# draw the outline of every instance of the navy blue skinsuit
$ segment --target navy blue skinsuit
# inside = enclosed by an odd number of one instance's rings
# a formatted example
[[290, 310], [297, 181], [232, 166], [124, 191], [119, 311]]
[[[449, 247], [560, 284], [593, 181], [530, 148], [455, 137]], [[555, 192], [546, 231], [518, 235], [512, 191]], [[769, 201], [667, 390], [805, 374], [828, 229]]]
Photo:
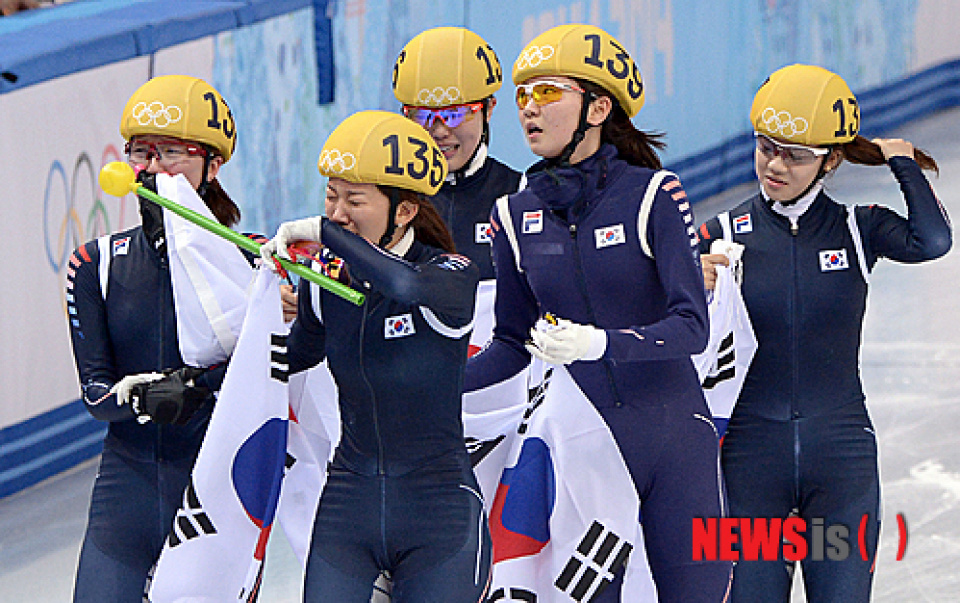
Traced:
[[[810, 601], [868, 601], [879, 528], [879, 484], [876, 442], [859, 376], [859, 352], [867, 289], [847, 220], [847, 209], [821, 192], [798, 221], [793, 233], [788, 218], [773, 211], [760, 194], [730, 211], [731, 220], [742, 225], [733, 240], [744, 245], [742, 293], [759, 343], [723, 442], [722, 459], [732, 517], [784, 518], [795, 508], [810, 527], [813, 518], [824, 518], [824, 525], [843, 524], [849, 529], [850, 555], [843, 561], [805, 559], [803, 563], [805, 590]], [[952, 245], [949, 221], [917, 164], [909, 158], [893, 157], [889, 163], [906, 199], [908, 220], [886, 208], [873, 205], [854, 209], [866, 267], [871, 270], [880, 256], [906, 263], [922, 262], [944, 255]], [[742, 561], [735, 567], [733, 601], [789, 601], [792, 571], [783, 562]], [[712, 240], [723, 236], [716, 218], [701, 226], [702, 250], [706, 253]], [[863, 559], [857, 543], [860, 521], [867, 515], [867, 560]], [[823, 264], [832, 254], [834, 263]], [[843, 250], [844, 262], [835, 252]]]
[[[617, 158], [616, 148], [605, 144], [592, 157], [570, 168], [556, 169], [536, 166], [527, 172], [528, 188], [509, 197], [509, 216], [495, 208], [493, 253], [497, 272], [496, 327], [491, 345], [468, 362], [465, 390], [472, 391], [509, 378], [526, 366], [530, 357], [523, 345], [538, 317], [546, 313], [607, 330], [608, 346], [601, 360], [568, 364], [569, 372], [611, 428], [641, 498], [646, 550], [662, 601], [720, 601], [727, 587], [730, 569], [728, 562], [692, 563], [691, 518], [722, 514], [716, 433], [689, 355], [703, 350], [707, 340], [707, 310], [689, 204], [678, 180], [671, 173], [656, 190], [650, 209], [641, 211], [641, 200], [655, 170], [632, 166]], [[619, 589], [610, 587], [593, 601], [616, 601]], [[641, 238], [649, 242], [653, 259], [642, 251]], [[510, 227], [516, 235], [517, 250], [504, 231]]]
[[491, 547], [480, 495], [464, 443], [461, 416], [461, 389], [479, 271], [468, 259], [414, 242], [402, 259], [377, 248], [324, 218], [321, 237], [325, 246], [345, 261], [353, 287], [366, 293], [366, 302], [359, 307], [314, 286], [301, 289], [298, 315], [287, 344], [292, 373], [304, 370], [325, 358], [338, 386], [342, 436], [330, 467], [315, 522], [304, 588], [304, 601], [369, 602], [372, 585], [382, 569], [391, 573], [393, 601], [415, 602], [474, 603], [481, 598], [488, 580]]
[[479, 267], [481, 280], [495, 279], [488, 233], [490, 214], [495, 201], [501, 196], [514, 193], [518, 190], [523, 175], [484, 153], [484, 162], [474, 171], [467, 170], [469, 175], [451, 173], [436, 195], [430, 199], [451, 231], [457, 252], [467, 257]]
[[[160, 212], [141, 211], [144, 225], [109, 236], [110, 261], [107, 298], [101, 292], [98, 241], [90, 241], [72, 253], [67, 288], [67, 296], [72, 342], [84, 403], [95, 419], [109, 422], [100, 466], [93, 491], [87, 527], [82, 547], [74, 595], [75, 601], [141, 602], [147, 575], [160, 553], [179, 506], [212, 411], [212, 395], [185, 425], [138, 424], [129, 404], [120, 407], [110, 388], [124, 376], [184, 367], [178, 343], [174, 301]], [[198, 377], [198, 384], [217, 390], [226, 370], [224, 364]]]

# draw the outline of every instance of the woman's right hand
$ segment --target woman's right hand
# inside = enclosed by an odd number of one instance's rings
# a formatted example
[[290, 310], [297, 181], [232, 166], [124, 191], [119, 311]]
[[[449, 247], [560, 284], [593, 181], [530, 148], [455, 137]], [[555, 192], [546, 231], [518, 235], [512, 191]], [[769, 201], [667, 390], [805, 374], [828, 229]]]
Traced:
[[875, 138], [870, 141], [874, 143], [880, 148], [885, 160], [889, 160], [890, 158], [896, 156], [902, 156], [915, 159], [915, 153], [913, 145], [909, 142], [902, 139], [885, 139]]
[[729, 266], [729, 258], [724, 254], [702, 254], [700, 257], [704, 279], [704, 285], [706, 290], [714, 290], [716, 286], [717, 276], [717, 265]]
[[287, 260], [291, 259], [288, 250], [288, 246], [298, 241], [308, 241], [320, 243], [322, 217], [312, 217], [293, 221], [281, 223], [276, 236], [260, 247], [260, 254], [264, 261], [273, 263], [273, 255], [275, 254]]

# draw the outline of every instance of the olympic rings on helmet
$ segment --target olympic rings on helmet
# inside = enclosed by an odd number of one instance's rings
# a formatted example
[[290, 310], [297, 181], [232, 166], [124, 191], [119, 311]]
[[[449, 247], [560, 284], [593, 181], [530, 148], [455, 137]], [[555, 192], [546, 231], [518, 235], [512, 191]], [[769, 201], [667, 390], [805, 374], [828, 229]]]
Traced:
[[807, 131], [809, 127], [807, 120], [801, 117], [794, 118], [786, 111], [778, 111], [772, 107], [767, 107], [762, 113], [761, 118], [763, 123], [771, 134], [778, 134], [788, 139], [791, 139]]
[[336, 149], [327, 149], [322, 152], [317, 163], [321, 169], [339, 174], [343, 173], [354, 168], [356, 164], [356, 157], [351, 153], [342, 153]]
[[419, 106], [440, 107], [462, 103], [463, 94], [457, 87], [453, 86], [445, 89], [438, 86], [432, 90], [422, 89], [417, 95], [417, 101]]
[[174, 105], [166, 106], [160, 101], [154, 101], [148, 104], [142, 101], [134, 106], [131, 113], [140, 125], [145, 126], [151, 123], [157, 127], [164, 128], [172, 124], [179, 122], [183, 115], [183, 111], [178, 107]]
[[553, 47], [549, 46], [531, 46], [517, 59], [515, 69], [520, 70], [528, 67], [532, 68], [553, 57], [555, 51]]

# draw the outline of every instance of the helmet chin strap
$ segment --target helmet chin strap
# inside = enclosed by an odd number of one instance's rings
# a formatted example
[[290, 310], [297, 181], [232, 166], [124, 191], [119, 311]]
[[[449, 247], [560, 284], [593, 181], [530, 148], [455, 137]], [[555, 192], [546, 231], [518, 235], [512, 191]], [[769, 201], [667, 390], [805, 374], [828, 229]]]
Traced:
[[213, 156], [209, 152], [203, 156], [203, 164], [201, 176], [201, 182], [197, 189], [197, 193], [200, 198], [206, 200], [206, 195], [209, 184], [207, 177], [209, 172], [209, 166]]
[[[485, 143], [489, 144], [489, 139], [490, 135], [489, 130], [489, 121], [488, 104], [490, 101], [489, 97], [483, 100], [481, 111], [483, 122], [483, 128], [480, 143]], [[476, 147], [479, 148], [479, 143]], [[475, 149], [474, 154], [477, 153]]]
[[590, 125], [587, 120], [591, 102], [595, 99], [595, 95], [590, 92], [584, 92], [583, 97], [579, 121], [577, 129], [572, 134], [571, 139], [564, 148], [559, 156], [548, 160], [548, 163], [555, 167], [565, 167], [570, 165], [569, 160], [582, 140], [583, 140], [588, 129], [598, 126]]
[[378, 246], [385, 249], [392, 239], [397, 229], [397, 224], [395, 219], [396, 211], [400, 203], [400, 197], [399, 192], [395, 189], [391, 188], [389, 194], [389, 200], [388, 223], [385, 231], [378, 242]]
[[489, 120], [488, 106], [489, 98], [483, 100], [481, 112], [483, 123], [481, 136], [470, 156], [459, 170], [452, 171], [447, 175], [455, 183], [466, 177], [467, 173], [472, 166], [481, 147], [485, 144], [489, 144]]

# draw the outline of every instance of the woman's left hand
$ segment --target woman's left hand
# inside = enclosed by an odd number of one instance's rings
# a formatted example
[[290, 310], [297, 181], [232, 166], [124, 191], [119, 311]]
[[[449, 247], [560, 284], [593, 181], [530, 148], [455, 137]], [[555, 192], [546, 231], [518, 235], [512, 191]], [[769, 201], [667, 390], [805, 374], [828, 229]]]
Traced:
[[880, 148], [886, 161], [892, 157], [897, 156], [902, 156], [915, 159], [913, 144], [902, 139], [884, 139], [876, 138], [871, 141]]
[[562, 318], [554, 318], [548, 321], [542, 317], [530, 331], [531, 339], [524, 345], [530, 353], [550, 364], [563, 365], [582, 360], [587, 361], [594, 361], [603, 356], [607, 345], [607, 337], [606, 332], [591, 325], [578, 324]]

